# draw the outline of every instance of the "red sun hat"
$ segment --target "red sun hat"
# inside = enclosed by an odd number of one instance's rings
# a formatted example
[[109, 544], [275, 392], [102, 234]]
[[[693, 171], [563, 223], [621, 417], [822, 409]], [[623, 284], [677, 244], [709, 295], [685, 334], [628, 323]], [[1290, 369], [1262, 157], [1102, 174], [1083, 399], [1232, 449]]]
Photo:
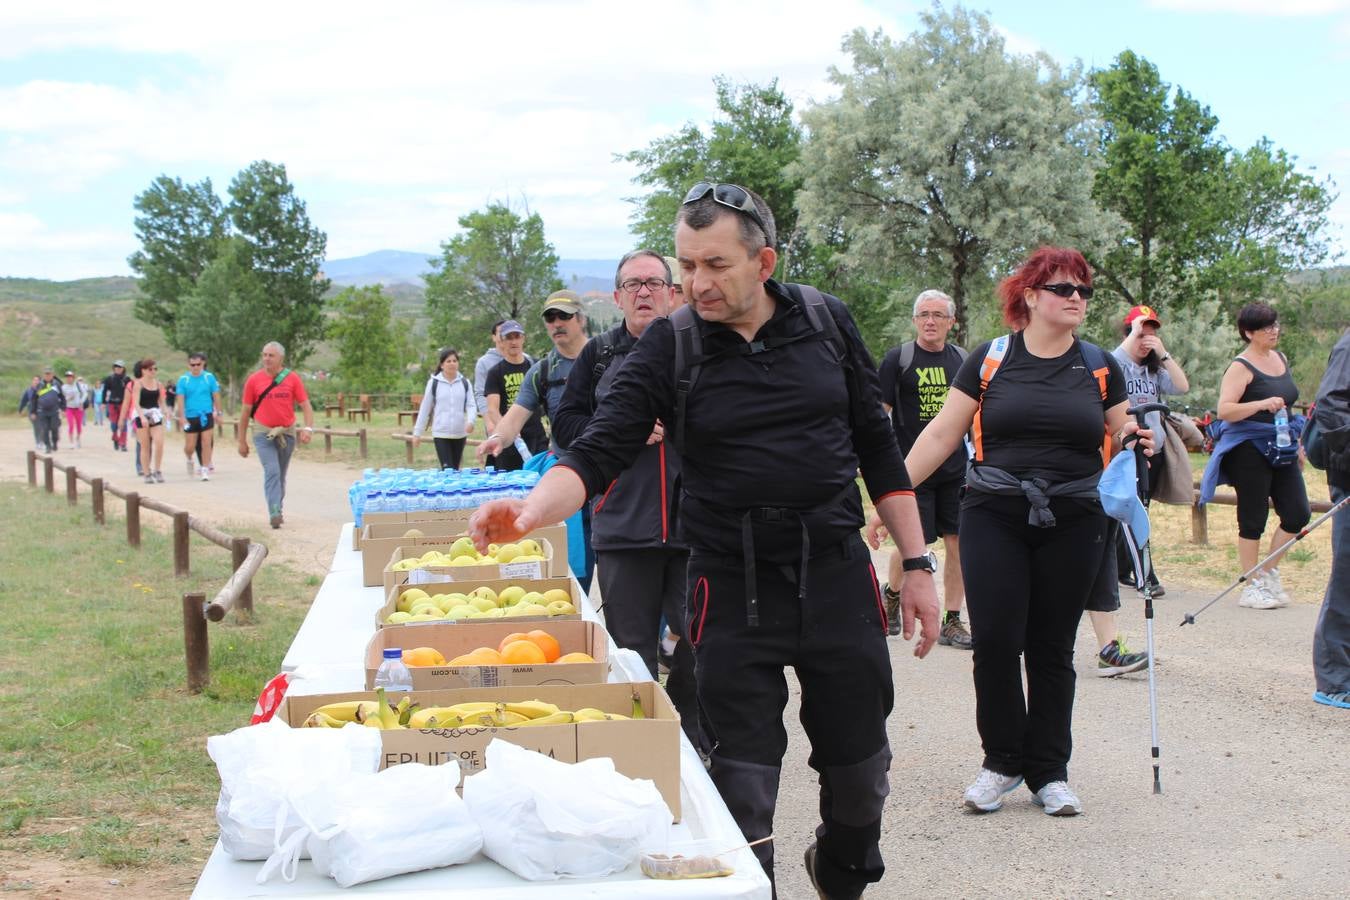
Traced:
[[1161, 322], [1156, 311], [1152, 307], [1145, 305], [1138, 305], [1131, 308], [1124, 318], [1124, 325], [1128, 327], [1137, 319], [1142, 319], [1145, 321], [1150, 321], [1161, 327]]

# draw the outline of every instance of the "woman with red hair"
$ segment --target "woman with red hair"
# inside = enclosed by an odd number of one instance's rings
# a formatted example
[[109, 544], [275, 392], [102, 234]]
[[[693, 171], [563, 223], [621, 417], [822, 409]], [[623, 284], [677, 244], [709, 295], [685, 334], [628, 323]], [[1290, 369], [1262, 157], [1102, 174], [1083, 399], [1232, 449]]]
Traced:
[[[971, 431], [975, 449], [960, 521], [961, 559], [972, 631], [978, 728], [984, 751], [983, 768], [964, 796], [966, 807], [987, 813], [1001, 808], [1004, 797], [1025, 780], [1035, 803], [1052, 815], [1076, 815], [1083, 807], [1067, 783], [1075, 680], [1073, 649], [1079, 621], [1106, 547], [1107, 522], [1095, 487], [1103, 468], [1103, 445], [1108, 429], [1115, 447], [1138, 426], [1128, 419], [1126, 387], [1119, 364], [1107, 352], [1076, 339], [1092, 294], [1090, 270], [1083, 256], [1073, 248], [1041, 247], [999, 285], [1004, 318], [1013, 333], [975, 348], [958, 374], [941, 411], [920, 436], [905, 461], [913, 484], [922, 483]], [[1023, 693], [1021, 660], [1025, 659], [1027, 691]]]

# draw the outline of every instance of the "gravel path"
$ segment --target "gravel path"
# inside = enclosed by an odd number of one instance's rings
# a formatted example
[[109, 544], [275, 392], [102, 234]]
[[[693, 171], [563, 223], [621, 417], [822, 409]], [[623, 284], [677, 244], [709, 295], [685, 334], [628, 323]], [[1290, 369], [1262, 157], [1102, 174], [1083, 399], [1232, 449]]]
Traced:
[[[1093, 638], [1085, 620], [1078, 645], [1079, 675], [1071, 781], [1087, 807], [1085, 815], [1066, 819], [1044, 816], [1020, 788], [999, 813], [978, 816], [964, 811], [959, 798], [980, 764], [969, 653], [940, 646], [921, 662], [899, 638], [892, 638], [897, 704], [888, 726], [895, 758], [883, 832], [888, 875], [868, 896], [1346, 897], [1350, 888], [1350, 713], [1312, 703], [1311, 636], [1320, 596], [1297, 597], [1293, 606], [1272, 612], [1240, 609], [1233, 594], [1188, 627], [1178, 628], [1183, 612], [1195, 610], [1213, 595], [1186, 589], [1175, 573], [1162, 572], [1169, 594], [1160, 601], [1157, 629], [1162, 795], [1152, 795], [1147, 684], [1143, 673], [1108, 680], [1095, 677]], [[285, 528], [267, 534], [272, 553], [306, 571], [325, 572], [346, 510], [346, 489], [358, 470], [305, 460], [306, 450], [291, 466]], [[227, 440], [212, 483], [187, 479], [176, 433], [166, 449], [166, 484], [145, 489], [228, 528], [233, 522], [266, 528], [260, 468], [255, 459], [241, 460]], [[780, 898], [813, 898], [799, 861], [816, 821], [816, 784], [796, 715], [799, 696], [794, 683], [786, 720], [792, 742], [784, 767], [777, 824]], [[114, 454], [104, 433], [60, 457], [126, 487], [135, 483], [130, 455]], [[29, 431], [0, 429], [0, 478], [23, 478]], [[1143, 647], [1142, 604], [1128, 598], [1120, 622], [1132, 645]]]

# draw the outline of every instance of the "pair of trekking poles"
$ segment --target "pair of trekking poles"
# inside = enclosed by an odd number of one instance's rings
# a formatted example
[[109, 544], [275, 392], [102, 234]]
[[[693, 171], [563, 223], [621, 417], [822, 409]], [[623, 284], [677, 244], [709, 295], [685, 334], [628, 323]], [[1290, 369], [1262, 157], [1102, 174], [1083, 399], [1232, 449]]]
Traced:
[[[1148, 655], [1148, 688], [1150, 708], [1151, 750], [1154, 794], [1161, 794], [1160, 767], [1155, 669], [1153, 586], [1146, 576], [1152, 570], [1151, 557], [1148, 540], [1139, 546], [1128, 522], [1122, 519], [1120, 523], [1126, 538], [1135, 573], [1136, 588], [1143, 595], [1146, 626], [1146, 648]], [[1193, 613], [1185, 613], [1180, 626], [1195, 624], [1197, 617], [1241, 585], [1249, 580], [1267, 564], [1335, 515], [1350, 499], [1348, 494], [1325, 513], [1238, 577], [1234, 582]], [[1147, 458], [1140, 452], [1135, 452], [1137, 487], [1140, 500], [1146, 507], [1149, 499], [1149, 474]], [[1150, 412], [1158, 411], [1164, 417], [1169, 414], [1169, 407], [1160, 403], [1149, 403], [1127, 409], [1127, 413], [1135, 417], [1140, 429], [1146, 428], [1145, 416]]]

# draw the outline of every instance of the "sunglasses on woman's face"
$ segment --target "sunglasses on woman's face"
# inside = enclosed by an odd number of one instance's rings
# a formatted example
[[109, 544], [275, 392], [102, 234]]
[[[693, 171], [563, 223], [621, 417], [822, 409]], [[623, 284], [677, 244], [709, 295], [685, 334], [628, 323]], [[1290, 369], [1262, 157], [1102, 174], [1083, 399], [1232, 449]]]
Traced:
[[1094, 290], [1091, 286], [1068, 283], [1039, 284], [1038, 288], [1046, 290], [1062, 298], [1068, 299], [1076, 291], [1083, 300], [1090, 300], [1094, 294]]

